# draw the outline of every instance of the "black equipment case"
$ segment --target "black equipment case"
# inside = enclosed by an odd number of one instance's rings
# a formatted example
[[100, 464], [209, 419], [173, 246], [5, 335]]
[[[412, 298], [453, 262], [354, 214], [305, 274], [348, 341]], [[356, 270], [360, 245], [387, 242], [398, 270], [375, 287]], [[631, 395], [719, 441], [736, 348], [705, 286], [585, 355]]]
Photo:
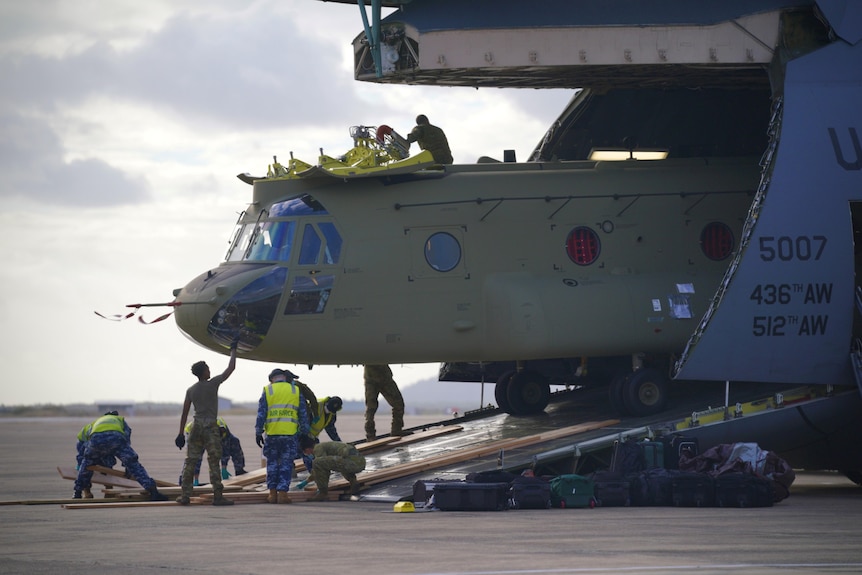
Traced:
[[620, 506], [629, 506], [631, 503], [631, 483], [621, 474], [609, 471], [596, 471], [591, 476], [594, 487], [594, 494], [596, 505], [605, 507]]
[[750, 473], [733, 472], [719, 475], [715, 479], [715, 491], [716, 505], [723, 507], [769, 507], [773, 505], [775, 496], [771, 482], [767, 478]]
[[551, 490], [549, 482], [539, 478], [531, 477], [517, 477], [510, 483], [509, 500], [509, 507], [512, 509], [546, 509], [551, 507]]
[[709, 475], [705, 473], [687, 472], [679, 472], [672, 476], [672, 497], [673, 505], [680, 507], [712, 507], [715, 503], [715, 487], [713, 478]]
[[420, 479], [415, 482], [413, 486], [413, 501], [416, 507], [426, 506], [434, 493], [434, 486], [442, 482], [453, 482], [452, 480], [440, 479], [424, 480]]
[[449, 511], [499, 511], [507, 508], [507, 496], [509, 488], [509, 483], [480, 483], [458, 482], [440, 482], [434, 484], [434, 506], [440, 510]]
[[673, 478], [681, 472], [660, 468], [652, 468], [631, 477], [631, 488], [632, 506], [669, 506], [673, 505], [672, 491], [673, 487]]

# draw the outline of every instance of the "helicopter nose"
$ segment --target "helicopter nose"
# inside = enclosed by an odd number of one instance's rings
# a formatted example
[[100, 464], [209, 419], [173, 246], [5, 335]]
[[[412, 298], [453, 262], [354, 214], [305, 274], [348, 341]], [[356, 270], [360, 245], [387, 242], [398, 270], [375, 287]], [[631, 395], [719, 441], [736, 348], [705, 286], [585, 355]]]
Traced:
[[287, 275], [287, 268], [269, 265], [235, 265], [208, 271], [194, 279], [174, 294], [181, 303], [175, 316], [178, 327], [184, 334], [200, 344], [211, 349], [228, 348], [237, 337], [240, 351], [248, 352], [258, 347], [266, 336], [272, 324], [284, 287]]

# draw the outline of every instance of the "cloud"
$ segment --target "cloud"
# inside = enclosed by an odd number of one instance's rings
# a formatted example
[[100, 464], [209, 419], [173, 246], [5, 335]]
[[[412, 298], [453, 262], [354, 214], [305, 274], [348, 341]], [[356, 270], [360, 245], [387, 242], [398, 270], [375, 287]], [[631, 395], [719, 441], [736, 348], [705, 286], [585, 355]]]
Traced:
[[8, 114], [0, 116], [0, 170], [4, 175], [0, 190], [0, 198], [25, 198], [31, 202], [47, 205], [103, 206], [141, 203], [149, 198], [148, 183], [142, 178], [128, 175], [97, 158], [77, 159], [69, 161], [64, 160], [65, 151], [56, 133], [43, 121], [19, 115]]
[[0, 70], [9, 89], [3, 99], [7, 104], [42, 110], [80, 103], [96, 95], [158, 107], [192, 122], [217, 123], [225, 129], [251, 130], [275, 126], [343, 125], [349, 113], [345, 105], [354, 90], [352, 79], [341, 73], [341, 54], [331, 39], [327, 42], [313, 34], [306, 34], [302, 28], [303, 21], [288, 12], [267, 11], [261, 6], [258, 14], [217, 11], [211, 14], [176, 13], [158, 30], [144, 34], [131, 49], [119, 49], [107, 40], [100, 40], [82, 51], [57, 57], [37, 54], [13, 54], [0, 60]]

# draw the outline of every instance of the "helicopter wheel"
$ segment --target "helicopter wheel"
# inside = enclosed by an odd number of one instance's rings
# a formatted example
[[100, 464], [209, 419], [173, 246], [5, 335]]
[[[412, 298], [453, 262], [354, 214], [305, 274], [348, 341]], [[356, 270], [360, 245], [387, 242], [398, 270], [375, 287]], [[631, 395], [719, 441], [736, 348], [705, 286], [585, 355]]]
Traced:
[[507, 371], [500, 376], [497, 381], [494, 392], [496, 401], [499, 408], [506, 413], [513, 414], [512, 409], [507, 396], [508, 387], [511, 380], [515, 373], [514, 371]]
[[612, 408], [621, 415], [630, 415], [624, 401], [624, 393], [627, 380], [632, 374], [630, 373], [622, 373], [613, 378], [609, 387], [609, 397]]
[[526, 370], [514, 374], [509, 383], [507, 393], [508, 401], [512, 409], [511, 413], [515, 415], [531, 415], [543, 412], [550, 400], [550, 387], [545, 377], [534, 371]]
[[645, 416], [659, 413], [665, 409], [667, 401], [668, 389], [668, 382], [666, 377], [657, 370], [652, 368], [644, 368], [634, 372], [627, 377], [623, 386], [623, 403], [629, 413], [635, 416]]

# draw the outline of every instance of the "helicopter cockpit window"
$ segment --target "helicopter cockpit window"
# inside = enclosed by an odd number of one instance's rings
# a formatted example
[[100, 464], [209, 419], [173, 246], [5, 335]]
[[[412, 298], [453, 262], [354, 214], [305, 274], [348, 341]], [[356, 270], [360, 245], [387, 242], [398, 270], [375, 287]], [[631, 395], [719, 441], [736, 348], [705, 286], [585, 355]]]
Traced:
[[311, 224], [306, 224], [303, 231], [302, 244], [300, 249], [299, 264], [303, 265], [316, 264], [318, 261], [319, 254], [322, 243], [319, 236]]
[[324, 264], [337, 264], [340, 258], [340, 254], [342, 245], [342, 239], [335, 227], [335, 225], [329, 222], [320, 222], [319, 227], [326, 241], [326, 245], [324, 253]]
[[461, 259], [461, 247], [457, 239], [449, 233], [443, 232], [438, 232], [429, 237], [426, 241], [424, 250], [426, 262], [435, 270], [442, 272], [447, 272], [457, 267]]
[[281, 221], [279, 222], [264, 222], [248, 226], [249, 228], [260, 227], [253, 244], [246, 259], [254, 261], [266, 260], [285, 261], [289, 260], [296, 225], [295, 221]]
[[245, 225], [238, 225], [234, 234], [234, 238], [225, 259], [227, 261], [241, 261], [248, 248], [255, 226], [247, 224]]
[[300, 276], [294, 278], [289, 297], [285, 308], [284, 315], [318, 314], [323, 312], [330, 295], [334, 279], [334, 275], [315, 275], [313, 276]]
[[262, 342], [268, 332], [277, 311], [277, 307], [283, 293], [288, 271], [283, 267], [272, 267], [270, 271], [259, 277], [240, 290], [220, 307], [212, 317], [207, 328], [208, 332], [215, 341], [225, 346], [229, 345], [241, 333], [243, 346], [254, 348]]
[[273, 218], [278, 218], [294, 216], [321, 215], [329, 213], [318, 201], [308, 194], [305, 194], [299, 197], [294, 198], [273, 204], [269, 211], [269, 216]]

